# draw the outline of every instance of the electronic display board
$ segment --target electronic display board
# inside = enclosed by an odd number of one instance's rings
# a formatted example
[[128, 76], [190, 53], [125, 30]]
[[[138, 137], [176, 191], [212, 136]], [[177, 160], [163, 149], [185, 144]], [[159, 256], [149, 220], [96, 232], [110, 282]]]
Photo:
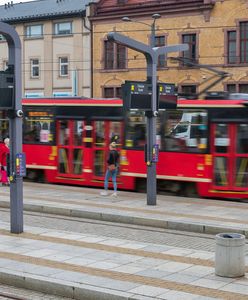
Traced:
[[[125, 84], [122, 85], [123, 103], [125, 110], [129, 110], [136, 109], [147, 111], [152, 111], [152, 85], [151, 83], [135, 81], [125, 81]], [[156, 108], [155, 110], [168, 108], [172, 109], [176, 108], [177, 102], [177, 96], [175, 93], [175, 85], [168, 83], [157, 83], [157, 95]]]
[[0, 109], [13, 109], [14, 107], [14, 91], [15, 87], [14, 82], [14, 70], [13, 66], [9, 66], [6, 71], [0, 71]]

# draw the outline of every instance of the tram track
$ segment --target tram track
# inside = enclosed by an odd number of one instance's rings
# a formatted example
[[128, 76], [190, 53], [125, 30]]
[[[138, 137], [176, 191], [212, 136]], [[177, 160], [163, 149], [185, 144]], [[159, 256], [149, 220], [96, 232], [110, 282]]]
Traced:
[[[155, 227], [145, 226], [132, 224], [128, 224], [116, 223], [114, 224], [109, 221], [93, 220], [88, 219], [84, 218], [66, 216], [56, 215], [52, 215], [48, 213], [42, 213], [26, 211], [24, 213], [25, 216], [32, 216], [51, 219], [51, 220], [58, 219], [64, 221], [69, 221], [87, 224], [97, 225], [104, 225], [110, 228], [114, 226], [115, 227], [129, 229], [133, 229], [138, 230], [144, 232], [154, 232], [163, 233], [180, 236], [196, 237], [201, 239], [205, 239], [214, 240], [214, 236], [209, 234], [204, 234], [204, 236], [197, 234], [199, 233], [180, 231], [176, 230], [166, 229]], [[9, 212], [9, 208], [0, 208], [0, 212]]]
[[[128, 240], [134, 240], [138, 242], [147, 242], [157, 244], [166, 244], [169, 246], [173, 246], [185, 248], [189, 248], [213, 252], [215, 245], [214, 236], [205, 234], [181, 231], [143, 226], [139, 225], [127, 225], [119, 223], [110, 223], [112, 222], [85, 219], [72, 217], [68, 217], [32, 212], [24, 212], [24, 222], [26, 226], [43, 227], [45, 223], [46, 228], [57, 230], [61, 230], [75, 233], [100, 235], [106, 238], [122, 238]], [[9, 209], [0, 208], [0, 213], [1, 219], [9, 220]]]
[[[179, 244], [174, 242], [175, 237], [185, 238], [183, 244], [190, 244], [189, 240], [198, 238], [208, 244], [208, 249], [213, 252], [214, 244], [214, 232], [210, 230], [208, 234], [201, 230], [175, 228], [167, 226], [166, 220], [174, 220], [179, 223], [181, 218], [185, 218], [186, 222], [202, 226], [200, 221], [211, 220], [213, 225], [219, 222], [220, 226], [224, 226], [224, 222], [232, 222], [234, 227], [237, 224], [248, 224], [247, 220], [237, 219], [231, 215], [224, 219], [222, 215], [206, 215], [189, 210], [181, 212], [176, 210], [161, 210], [157, 207], [129, 206], [125, 199], [135, 199], [130, 197], [137, 194], [126, 192], [123, 197], [121, 195], [118, 199], [108, 198], [103, 201], [96, 191], [88, 188], [83, 189], [76, 187], [68, 187], [53, 185], [47, 185], [27, 184], [25, 187], [24, 211], [25, 217], [38, 218], [37, 222], [42, 228], [43, 222], [50, 223], [50, 227], [59, 229], [56, 223], [59, 223], [65, 230], [79, 232], [85, 232], [82, 227], [86, 227], [91, 234], [93, 231], [92, 226], [98, 226], [98, 229], [104, 236], [106, 231], [111, 231], [108, 236], [114, 236], [126, 239], [130, 236], [134, 235], [137, 240], [142, 241], [139, 236], [146, 235], [148, 236], [145, 241], [157, 243], [163, 242], [169, 243], [175, 247]], [[9, 201], [5, 200], [9, 195], [9, 191], [1, 188], [0, 193], [0, 201], [1, 211], [6, 213], [9, 209]], [[174, 199], [180, 204], [188, 202], [185, 207], [196, 204], [200, 205], [199, 200], [193, 199]], [[214, 200], [214, 202], [209, 201], [208, 206], [212, 211], [215, 206], [224, 208], [224, 205]], [[243, 209], [241, 204], [228, 203], [229, 209]], [[154, 223], [144, 222], [135, 219], [138, 215], [148, 221], [153, 218], [156, 222], [154, 227]], [[120, 215], [125, 217], [131, 216], [130, 220], [117, 217]], [[175, 200], [173, 199], [166, 199], [169, 205]], [[137, 199], [141, 200], [144, 195], [137, 195]], [[204, 250], [204, 245], [200, 245], [198, 249]], [[129, 230], [129, 235], [125, 235], [123, 232]], [[62, 224], [67, 221], [66, 227]], [[165, 241], [163, 235], [167, 236]], [[194, 248], [197, 244], [193, 242]], [[105, 230], [110, 227], [112, 230]], [[161, 204], [161, 208], [165, 207]], [[210, 222], [204, 224], [211, 224]], [[248, 209], [248, 207], [243, 208]]]

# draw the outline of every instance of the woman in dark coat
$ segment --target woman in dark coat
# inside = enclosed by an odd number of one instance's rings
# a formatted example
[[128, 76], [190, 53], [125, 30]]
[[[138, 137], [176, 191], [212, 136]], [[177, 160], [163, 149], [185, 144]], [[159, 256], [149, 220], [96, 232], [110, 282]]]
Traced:
[[107, 161], [107, 168], [105, 176], [104, 187], [104, 191], [100, 193], [102, 194], [100, 195], [107, 196], [108, 194], [108, 186], [109, 178], [112, 177], [113, 186], [114, 188], [114, 193], [110, 196], [117, 196], [117, 183], [116, 179], [118, 171], [118, 166], [119, 154], [117, 150], [116, 149], [116, 143], [114, 142], [112, 142], [109, 146], [110, 151], [109, 154]]

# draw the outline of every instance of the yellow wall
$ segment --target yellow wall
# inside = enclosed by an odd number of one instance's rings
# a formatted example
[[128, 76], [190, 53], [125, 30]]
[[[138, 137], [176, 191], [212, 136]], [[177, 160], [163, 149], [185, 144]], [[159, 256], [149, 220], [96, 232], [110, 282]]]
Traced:
[[[181, 42], [178, 33], [191, 33], [195, 32], [199, 33], [199, 63], [211, 65], [218, 69], [233, 74], [213, 88], [211, 90], [224, 90], [224, 82], [248, 82], [248, 64], [244, 66], [224, 66], [225, 61], [224, 56], [224, 31], [231, 27], [236, 28], [236, 20], [248, 21], [248, 5], [247, 1], [239, 0], [229, 0], [219, 1], [217, 0], [213, 9], [210, 13], [209, 19], [201, 13], [197, 13], [186, 15], [163, 16], [156, 21], [157, 26], [156, 35], [167, 35], [167, 45], [177, 44]], [[102, 97], [102, 86], [119, 86], [126, 80], [146, 80], [146, 63], [143, 55], [132, 50], [128, 50], [128, 70], [124, 71], [103, 71], [103, 41], [107, 33], [115, 30], [121, 33], [144, 43], [149, 43], [150, 27], [136, 23], [126, 23], [121, 21], [112, 20], [93, 22], [93, 96], [98, 97]], [[199, 90], [203, 89], [205, 85], [204, 82], [214, 73], [204, 70], [179, 68], [178, 63], [167, 61], [168, 68], [158, 71], [158, 79], [163, 82], [172, 82], [180, 85], [185, 84], [199, 84]], [[152, 19], [148, 19], [140, 18], [139, 21], [150, 23]], [[179, 53], [172, 53], [168, 56], [179, 56]]]

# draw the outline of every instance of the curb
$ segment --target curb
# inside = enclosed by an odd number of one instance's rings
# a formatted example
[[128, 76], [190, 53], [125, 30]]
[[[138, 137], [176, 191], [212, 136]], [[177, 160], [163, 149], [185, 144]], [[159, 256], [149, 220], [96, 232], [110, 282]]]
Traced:
[[[26, 211], [60, 215], [61, 216], [74, 217], [97, 220], [100, 221], [106, 221], [110, 222], [128, 224], [158, 228], [191, 232], [198, 233], [213, 234], [211, 235], [217, 234], [223, 232], [230, 232], [242, 234], [248, 239], [248, 230], [244, 230], [240, 228], [237, 228], [229, 226], [222, 226], [193, 223], [158, 219], [123, 215], [104, 212], [95, 212], [88, 210], [71, 209], [55, 207], [56, 206], [46, 206], [37, 204], [24, 204], [22, 208]], [[0, 199], [0, 207], [5, 208], [10, 208], [9, 202]]]
[[82, 299], [87, 300], [139, 300], [141, 295], [136, 295], [126, 292], [104, 288], [83, 284], [72, 283], [67, 281], [54, 279], [49, 278], [49, 280], [43, 277], [43, 276], [20, 273], [16, 271], [7, 270], [4, 272], [0, 270], [0, 282], [3, 284], [12, 285], [16, 287], [57, 296], [65, 297], [73, 299], [82, 300]]

